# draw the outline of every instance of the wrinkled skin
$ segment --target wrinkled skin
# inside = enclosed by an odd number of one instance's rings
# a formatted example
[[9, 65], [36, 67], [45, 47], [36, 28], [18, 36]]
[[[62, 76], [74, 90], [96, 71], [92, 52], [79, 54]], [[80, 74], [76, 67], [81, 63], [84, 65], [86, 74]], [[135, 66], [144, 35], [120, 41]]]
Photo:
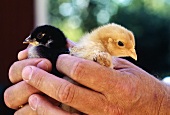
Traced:
[[[58, 70], [86, 87], [81, 87], [73, 84], [65, 80], [48, 73], [51, 69], [51, 64], [48, 60], [44, 59], [25, 59], [27, 56], [27, 49], [22, 51], [18, 55], [19, 61], [15, 62], [10, 68], [9, 73], [9, 77], [10, 81], [15, 84], [5, 90], [4, 97], [6, 105], [10, 108], [17, 109], [14, 115], [72, 115], [62, 110], [58, 106], [58, 101], [69, 105], [87, 114], [92, 115], [153, 115], [160, 114], [167, 115], [169, 114], [170, 100], [170, 87], [155, 78], [154, 77], [138, 67], [127, 61], [119, 58], [114, 58], [114, 62], [115, 68], [113, 69], [107, 68], [98, 64], [94, 62], [82, 59], [65, 54], [59, 56], [56, 66]], [[18, 108], [19, 105], [23, 105], [25, 106], [19, 109]]]

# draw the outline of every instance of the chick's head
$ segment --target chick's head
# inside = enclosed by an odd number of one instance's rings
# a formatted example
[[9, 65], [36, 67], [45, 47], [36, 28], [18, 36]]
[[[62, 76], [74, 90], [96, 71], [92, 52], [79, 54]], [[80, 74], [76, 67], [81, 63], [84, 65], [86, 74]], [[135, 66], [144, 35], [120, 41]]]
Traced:
[[63, 33], [62, 31], [57, 28], [53, 27], [55, 26], [46, 25], [42, 25], [44, 26], [40, 26], [34, 29], [29, 37], [27, 37], [23, 43], [28, 43], [33, 45], [34, 46], [43, 45], [47, 47], [54, 47], [54, 46], [58, 48], [61, 47], [66, 46], [66, 38]]
[[[105, 48], [112, 56], [121, 57], [131, 57], [136, 60], [137, 60], [137, 56], [135, 48], [135, 41], [133, 33], [125, 28], [119, 25], [112, 23], [114, 24], [109, 24], [101, 27], [96, 30], [97, 31], [94, 31], [98, 33], [95, 33], [96, 37], [100, 39]], [[96, 38], [94, 37], [93, 37], [94, 39]]]

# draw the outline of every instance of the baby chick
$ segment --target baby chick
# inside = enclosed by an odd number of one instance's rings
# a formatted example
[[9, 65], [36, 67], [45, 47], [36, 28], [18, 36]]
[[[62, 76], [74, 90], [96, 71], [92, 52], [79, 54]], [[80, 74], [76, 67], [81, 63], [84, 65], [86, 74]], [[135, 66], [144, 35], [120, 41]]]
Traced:
[[95, 61], [98, 63], [107, 67], [113, 68], [112, 57], [112, 56], [119, 57], [127, 57], [129, 56], [136, 60], [137, 60], [137, 55], [135, 49], [135, 42], [133, 33], [125, 28], [117, 24], [113, 23], [112, 24], [108, 24], [100, 27], [94, 30], [90, 33], [86, 34], [74, 47], [70, 49], [70, 54], [77, 57], [84, 58], [90, 60]]
[[46, 25], [42, 25], [44, 26], [40, 26], [34, 29], [29, 37], [24, 40], [26, 41], [22, 42], [26, 44], [31, 44], [31, 48], [30, 46], [28, 53], [28, 58], [46, 58], [51, 61], [52, 65], [52, 71], [51, 73], [59, 77], [60, 77], [64, 76], [56, 70], [56, 61], [59, 55], [65, 53], [69, 53], [69, 51], [67, 47], [67, 41], [65, 36], [62, 31], [57, 28], [53, 27], [55, 26]]
[[[52, 71], [51, 73], [57, 76], [67, 80], [75, 84], [77, 83], [75, 82], [66, 76], [57, 71], [56, 67], [56, 63], [57, 59], [60, 54], [69, 54], [69, 51], [67, 45], [67, 40], [62, 31], [57, 28], [54, 27], [49, 25], [42, 25], [44, 26], [40, 26], [34, 29], [30, 36], [28, 38], [24, 39], [26, 40], [22, 43], [31, 44], [31, 46], [29, 49], [28, 54], [28, 58], [46, 58], [51, 61], [52, 65]], [[62, 109], [68, 112], [73, 113], [82, 113], [77, 110], [69, 106], [62, 103], [61, 102], [60, 106]]]

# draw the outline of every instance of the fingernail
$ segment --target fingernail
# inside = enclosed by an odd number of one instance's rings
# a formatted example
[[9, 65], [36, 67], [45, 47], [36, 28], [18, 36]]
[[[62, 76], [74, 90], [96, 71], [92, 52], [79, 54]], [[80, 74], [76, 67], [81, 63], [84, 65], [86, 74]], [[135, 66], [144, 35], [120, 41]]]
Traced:
[[28, 66], [24, 68], [22, 74], [23, 80], [28, 81], [31, 79], [32, 75], [32, 67]]
[[31, 96], [29, 99], [29, 104], [31, 108], [31, 109], [35, 111], [37, 108], [37, 104], [38, 106], [37, 102], [37, 98], [35, 96]]
[[48, 64], [44, 61], [43, 60], [37, 64], [37, 68], [38, 67], [42, 69], [49, 70], [49, 68]]

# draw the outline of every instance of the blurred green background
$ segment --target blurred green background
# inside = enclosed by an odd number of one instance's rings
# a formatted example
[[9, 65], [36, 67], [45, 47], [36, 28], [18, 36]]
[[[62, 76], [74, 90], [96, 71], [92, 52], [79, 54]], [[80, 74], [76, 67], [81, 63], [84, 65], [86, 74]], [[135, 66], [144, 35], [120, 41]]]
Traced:
[[49, 16], [48, 16], [50, 24], [54, 25], [64, 31], [65, 35], [69, 38], [74, 41], [78, 41], [81, 36], [97, 27], [105, 24], [114, 22], [119, 24], [127, 28], [133, 32], [135, 36], [136, 42], [136, 48], [138, 56], [138, 61], [136, 62], [130, 59], [129, 60], [133, 62], [152, 74], [161, 79], [166, 76], [170, 75], [170, 16], [169, 12], [170, 6], [170, 0], [49, 0]]

